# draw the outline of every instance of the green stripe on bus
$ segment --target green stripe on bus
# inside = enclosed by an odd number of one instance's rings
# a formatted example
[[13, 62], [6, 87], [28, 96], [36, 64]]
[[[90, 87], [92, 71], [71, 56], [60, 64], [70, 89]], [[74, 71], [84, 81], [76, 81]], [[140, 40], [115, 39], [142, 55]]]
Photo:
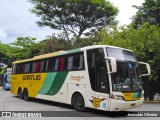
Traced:
[[75, 49], [71, 50], [58, 53], [57, 54], [57, 55], [55, 56], [68, 54], [80, 52], [82, 50], [79, 48], [77, 49]]
[[57, 72], [57, 74], [54, 81], [53, 81], [52, 85], [49, 90], [46, 94], [47, 95], [54, 95], [58, 93], [62, 86], [68, 74], [68, 72]]
[[142, 96], [142, 92], [138, 92], [138, 94], [137, 98], [140, 98]]
[[143, 92], [136, 92], [134, 93], [132, 98], [140, 98], [142, 93]]
[[39, 94], [46, 94], [49, 90], [50, 89], [52, 84], [55, 79], [57, 73], [55, 72], [53, 73], [47, 73], [46, 77], [40, 90], [38, 93]]

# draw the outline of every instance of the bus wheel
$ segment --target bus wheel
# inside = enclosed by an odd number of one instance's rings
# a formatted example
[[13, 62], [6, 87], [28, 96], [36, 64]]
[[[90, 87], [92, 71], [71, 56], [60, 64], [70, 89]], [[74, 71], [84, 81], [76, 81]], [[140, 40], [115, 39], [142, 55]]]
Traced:
[[23, 92], [24, 100], [29, 101], [29, 97], [27, 88], [25, 88]]
[[72, 104], [75, 110], [80, 111], [85, 111], [86, 110], [84, 101], [83, 97], [80, 93], [76, 93], [73, 97], [72, 100]]
[[18, 95], [20, 99], [23, 99], [23, 95], [22, 90], [20, 87], [18, 90]]

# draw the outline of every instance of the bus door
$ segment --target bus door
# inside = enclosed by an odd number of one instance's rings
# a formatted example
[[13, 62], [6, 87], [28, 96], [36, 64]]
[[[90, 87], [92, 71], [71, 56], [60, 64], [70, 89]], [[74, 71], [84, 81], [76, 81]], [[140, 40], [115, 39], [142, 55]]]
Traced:
[[88, 50], [87, 52], [87, 56], [88, 68], [89, 76], [90, 80], [91, 90], [87, 91], [88, 92], [87, 96], [88, 95], [89, 102], [88, 103], [89, 107], [95, 108], [103, 110], [109, 110], [109, 81], [107, 73], [107, 69], [106, 62], [104, 59], [104, 50], [101, 48], [99, 48], [97, 49]]

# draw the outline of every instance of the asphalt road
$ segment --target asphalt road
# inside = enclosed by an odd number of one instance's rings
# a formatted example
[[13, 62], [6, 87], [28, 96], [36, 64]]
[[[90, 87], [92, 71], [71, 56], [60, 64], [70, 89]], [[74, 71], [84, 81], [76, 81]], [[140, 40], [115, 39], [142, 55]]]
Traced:
[[[35, 120], [47, 120], [45, 119], [54, 120], [52, 119], [60, 120], [62, 119], [67, 120], [65, 119], [71, 120], [75, 120], [75, 116], [76, 118], [76, 120], [96, 120], [98, 119], [103, 120], [109, 119], [107, 120], [113, 119], [128, 120], [136, 120], [134, 119], [143, 120], [147, 120], [145, 119], [152, 120], [150, 119], [159, 120], [160, 118], [160, 117], [128, 117], [128, 114], [132, 114], [136, 113], [137, 115], [137, 111], [152, 111], [153, 114], [155, 110], [156, 111], [160, 111], [160, 103], [146, 103], [141, 106], [142, 107], [135, 108], [131, 110], [120, 112], [111, 112], [97, 111], [90, 109], [89, 108], [87, 112], [76, 112], [70, 105], [62, 104], [54, 102], [47, 101], [35, 99], [33, 99], [30, 101], [25, 101], [20, 99], [16, 96], [10, 93], [10, 91], [4, 91], [2, 87], [0, 87], [0, 111], [17, 111], [18, 113], [22, 111], [37, 111], [44, 114], [51, 115], [55, 114], [56, 117], [51, 117], [33, 118], [35, 117], [30, 118], [22, 117], [24, 118], [18, 117], [11, 118], [9, 117], [0, 117], [0, 120], [13, 120], [11, 119], [18, 120], [24, 120], [28, 119]], [[22, 113], [21, 113], [21, 114], [25, 115]], [[45, 112], [48, 111], [50, 112]], [[15, 116], [17, 115], [16, 113]]]

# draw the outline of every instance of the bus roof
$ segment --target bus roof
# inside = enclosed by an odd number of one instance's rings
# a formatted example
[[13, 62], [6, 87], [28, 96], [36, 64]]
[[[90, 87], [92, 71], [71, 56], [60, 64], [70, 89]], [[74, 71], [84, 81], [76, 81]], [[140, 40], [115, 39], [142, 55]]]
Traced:
[[64, 51], [60, 51], [46, 54], [39, 55], [29, 59], [21, 60], [13, 62], [13, 64], [18, 63], [24, 63], [25, 62], [37, 60], [45, 58], [49, 58], [54, 56], [65, 55], [66, 54], [79, 52], [82, 50], [80, 49], [72, 49], [74, 50]]
[[24, 63], [25, 62], [37, 60], [45, 58], [49, 58], [55, 56], [63, 55], [73, 53], [75, 53], [85, 50], [97, 48], [108, 47], [114, 48], [121, 49], [133, 52], [130, 50], [118, 47], [106, 45], [91, 45], [93, 46], [88, 46], [81, 48], [71, 50], [67, 51], [62, 51], [54, 52], [46, 54], [39, 55], [29, 59], [21, 60], [13, 62], [13, 64], [18, 63]]

